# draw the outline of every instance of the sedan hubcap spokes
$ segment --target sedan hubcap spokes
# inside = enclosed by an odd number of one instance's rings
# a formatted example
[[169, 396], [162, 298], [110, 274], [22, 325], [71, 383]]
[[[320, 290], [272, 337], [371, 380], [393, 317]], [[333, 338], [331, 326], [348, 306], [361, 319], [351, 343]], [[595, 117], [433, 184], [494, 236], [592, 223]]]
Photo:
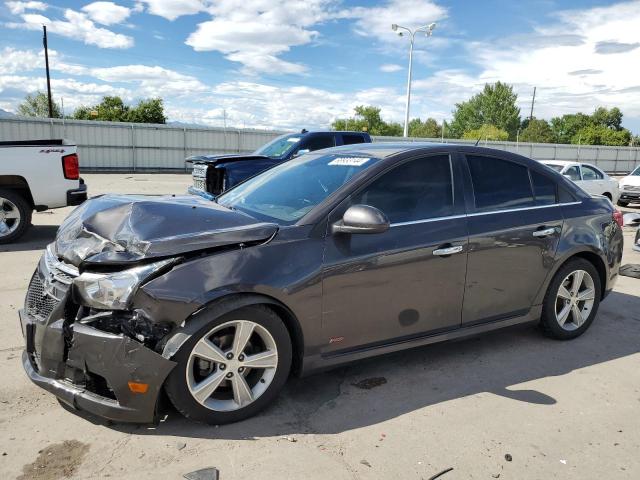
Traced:
[[276, 344], [270, 333], [259, 324], [246, 320], [238, 320], [225, 323], [213, 329], [198, 341], [191, 352], [187, 365], [187, 381], [189, 390], [195, 400], [207, 408], [217, 411], [232, 411], [249, 405], [264, 393], [274, 378], [278, 362], [278, 354]]
[[583, 270], [578, 270], [569, 274], [562, 282], [558, 290], [555, 306], [556, 319], [561, 327], [566, 330], [574, 330], [582, 326], [589, 317], [593, 307], [595, 299], [595, 292], [593, 279], [589, 273]]

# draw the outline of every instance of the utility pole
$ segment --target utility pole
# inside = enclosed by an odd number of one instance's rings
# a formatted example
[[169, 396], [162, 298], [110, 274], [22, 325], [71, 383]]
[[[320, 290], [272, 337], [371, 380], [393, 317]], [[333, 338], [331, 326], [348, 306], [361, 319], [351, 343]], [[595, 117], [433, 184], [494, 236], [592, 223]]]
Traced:
[[43, 43], [45, 56], [47, 87], [48, 100], [49, 118], [53, 118], [53, 108], [51, 92], [50, 79], [49, 63], [48, 54], [47, 31], [46, 27], [47, 26], [43, 25]]
[[535, 99], [536, 91], [536, 87], [534, 86], [532, 101], [531, 106], [530, 117], [530, 121], [534, 120], [533, 119], [533, 115]]

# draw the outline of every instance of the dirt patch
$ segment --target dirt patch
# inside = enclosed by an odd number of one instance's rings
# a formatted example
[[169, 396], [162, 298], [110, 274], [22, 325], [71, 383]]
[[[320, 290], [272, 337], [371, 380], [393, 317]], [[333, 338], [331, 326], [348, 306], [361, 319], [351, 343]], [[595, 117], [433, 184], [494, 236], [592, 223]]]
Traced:
[[71, 477], [80, 465], [89, 449], [89, 445], [75, 440], [69, 440], [57, 444], [51, 445], [40, 451], [36, 460], [30, 464], [24, 466], [22, 475], [17, 480], [56, 480]]
[[387, 383], [386, 378], [382, 377], [374, 377], [372, 378], [368, 378], [352, 384], [354, 386], [358, 388], [363, 389], [369, 390], [378, 387]]

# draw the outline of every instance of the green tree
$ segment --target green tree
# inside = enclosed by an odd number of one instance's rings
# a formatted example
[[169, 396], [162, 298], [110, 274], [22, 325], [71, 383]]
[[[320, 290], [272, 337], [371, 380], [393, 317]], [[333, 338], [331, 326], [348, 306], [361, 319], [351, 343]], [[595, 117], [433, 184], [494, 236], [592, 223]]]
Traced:
[[469, 130], [463, 133], [462, 138], [476, 140], [480, 139], [480, 141], [489, 140], [500, 141], [504, 141], [508, 140], [509, 136], [508, 132], [504, 130], [500, 129], [493, 125], [489, 124], [485, 124], [478, 128]]
[[513, 91], [513, 87], [504, 83], [498, 82], [494, 84], [486, 84], [482, 92], [475, 95], [465, 102], [458, 103], [453, 113], [453, 119], [450, 125], [451, 135], [458, 138], [468, 131], [479, 129], [484, 125], [492, 125], [499, 129], [507, 132], [509, 138], [515, 140], [517, 130], [520, 125], [520, 109], [516, 106], [517, 96]]
[[139, 101], [137, 105], [129, 110], [127, 117], [129, 122], [144, 123], [155, 123], [162, 124], [166, 123], [166, 117], [164, 114], [163, 100], [160, 98], [153, 98], [151, 99]]
[[347, 119], [336, 119], [331, 125], [333, 130], [343, 130], [364, 131], [368, 132], [372, 135], [391, 136], [401, 136], [403, 130], [401, 124], [394, 122], [386, 122], [382, 119], [380, 114], [381, 110], [379, 107], [367, 106], [357, 106], [355, 109], [355, 116]]
[[546, 120], [533, 118], [526, 123], [526, 127], [522, 130], [519, 136], [519, 140], [524, 142], [543, 143], [555, 143], [555, 136], [549, 124]]
[[551, 127], [555, 137], [559, 143], [571, 143], [571, 139], [575, 136], [578, 131], [590, 125], [591, 125], [591, 117], [582, 113], [577, 113], [575, 114], [566, 114], [560, 117], [555, 117], [551, 119]]
[[618, 131], [624, 130], [621, 125], [623, 115], [619, 108], [615, 107], [609, 109], [602, 107], [598, 107], [594, 112], [591, 117], [591, 119], [594, 124]]
[[592, 145], [629, 146], [631, 139], [631, 133], [628, 129], [616, 130], [600, 125], [590, 125], [578, 131], [571, 139], [571, 143], [575, 144]]
[[82, 106], [76, 109], [73, 116], [77, 119], [90, 120], [122, 122], [153, 123], [165, 123], [166, 119], [164, 112], [163, 101], [159, 98], [155, 98], [139, 101], [137, 105], [133, 107], [125, 104], [123, 100], [117, 96], [105, 96], [99, 104], [92, 106]]
[[[19, 105], [18, 110], [19, 115], [31, 117], [38, 117], [49, 118], [48, 96], [44, 93], [39, 91], [34, 95], [30, 94], [26, 96], [24, 101]], [[54, 101], [52, 101], [53, 118], [61, 118], [61, 110], [58, 104]]]
[[435, 119], [431, 118], [426, 119], [424, 122], [418, 118], [413, 118], [409, 123], [409, 136], [412, 137], [433, 138], [437, 138], [441, 137], [442, 133], [442, 126]]

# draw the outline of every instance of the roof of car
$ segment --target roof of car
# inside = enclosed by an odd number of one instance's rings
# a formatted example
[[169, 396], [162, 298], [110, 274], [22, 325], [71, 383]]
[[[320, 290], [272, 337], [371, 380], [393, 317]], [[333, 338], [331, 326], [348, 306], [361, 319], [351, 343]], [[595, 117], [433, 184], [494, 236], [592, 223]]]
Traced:
[[366, 154], [381, 158], [385, 158], [405, 151], [423, 149], [432, 149], [446, 147], [450, 148], [459, 147], [460, 145], [442, 143], [426, 142], [404, 142], [389, 142], [369, 143], [345, 145], [331, 148], [331, 152], [350, 154]]
[[574, 165], [578, 165], [582, 162], [573, 161], [553, 160], [540, 160], [540, 162], [546, 164], [550, 165], [567, 166]]

